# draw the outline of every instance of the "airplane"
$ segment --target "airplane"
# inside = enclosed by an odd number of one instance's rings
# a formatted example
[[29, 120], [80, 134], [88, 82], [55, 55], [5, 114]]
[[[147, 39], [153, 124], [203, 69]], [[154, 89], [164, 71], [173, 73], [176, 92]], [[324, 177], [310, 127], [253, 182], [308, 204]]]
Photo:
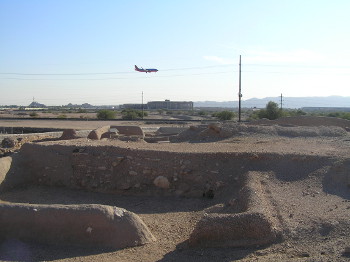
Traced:
[[138, 68], [135, 64], [135, 71], [149, 73], [153, 72], [157, 72], [159, 70], [157, 69], [144, 69], [141, 67], [142, 68]]

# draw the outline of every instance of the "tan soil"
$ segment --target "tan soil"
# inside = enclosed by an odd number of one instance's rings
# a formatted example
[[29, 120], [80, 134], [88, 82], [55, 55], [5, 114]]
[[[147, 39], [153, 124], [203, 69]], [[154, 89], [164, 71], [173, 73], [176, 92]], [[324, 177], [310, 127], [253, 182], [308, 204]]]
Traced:
[[[139, 215], [157, 239], [156, 242], [139, 247], [117, 250], [88, 249], [31, 244], [13, 241], [11, 244], [17, 254], [17, 261], [26, 259], [36, 261], [50, 260], [61, 261], [265, 261], [350, 261], [349, 255], [343, 252], [350, 245], [350, 188], [337, 188], [328, 186], [323, 179], [325, 169], [300, 172], [305, 173], [301, 178], [298, 173], [291, 177], [277, 176], [273, 173], [268, 173], [264, 179], [266, 194], [276, 210], [276, 215], [283, 225], [284, 241], [267, 246], [243, 248], [188, 248], [187, 240], [196, 223], [209, 208], [221, 203], [219, 199], [193, 199], [170, 197], [149, 197], [125, 196], [77, 191], [61, 188], [50, 188], [33, 186], [0, 193], [0, 202], [38, 203], [48, 204], [52, 203], [69, 204], [92, 203], [112, 205], [125, 208]], [[87, 141], [83, 139], [58, 142], [65, 144], [106, 144], [129, 148], [179, 152], [244, 152], [260, 154], [267, 153], [289, 154], [305, 156], [319, 156], [321, 162], [324, 156], [332, 158], [336, 161], [345, 161], [350, 158], [350, 135], [331, 137], [293, 137], [264, 134], [244, 134], [213, 142], [184, 142], [165, 144], [148, 144], [144, 142], [104, 141]], [[0, 126], [62, 127], [90, 129], [109, 124], [105, 122], [43, 121], [32, 120], [23, 122], [15, 121], [0, 121]], [[0, 259], [4, 260], [10, 255], [2, 253], [0, 247]], [[323, 126], [333, 126], [334, 122], [329, 125], [323, 118]], [[18, 257], [21, 252], [24, 257]], [[283, 166], [286, 170], [291, 167]], [[45, 143], [58, 143], [54, 141]]]

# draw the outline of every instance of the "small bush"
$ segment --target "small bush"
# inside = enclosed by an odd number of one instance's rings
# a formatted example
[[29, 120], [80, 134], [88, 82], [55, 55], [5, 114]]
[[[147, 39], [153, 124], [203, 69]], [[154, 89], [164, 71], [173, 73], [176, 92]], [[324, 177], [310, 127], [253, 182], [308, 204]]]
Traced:
[[223, 111], [215, 113], [212, 116], [216, 117], [221, 120], [230, 120], [234, 118], [235, 117], [235, 113], [230, 111]]
[[143, 114], [143, 116], [148, 116], [148, 113], [144, 111], [145, 112], [140, 111], [142, 110], [128, 109], [126, 109], [122, 111], [122, 119], [131, 120], [137, 119], [141, 119]]
[[63, 114], [56, 117], [59, 119], [66, 119], [67, 117], [67, 115]]
[[99, 110], [97, 113], [97, 118], [100, 119], [115, 119], [116, 117], [116, 112], [111, 110]]
[[28, 115], [31, 117], [35, 118], [39, 116], [38, 113], [34, 112], [32, 112]]

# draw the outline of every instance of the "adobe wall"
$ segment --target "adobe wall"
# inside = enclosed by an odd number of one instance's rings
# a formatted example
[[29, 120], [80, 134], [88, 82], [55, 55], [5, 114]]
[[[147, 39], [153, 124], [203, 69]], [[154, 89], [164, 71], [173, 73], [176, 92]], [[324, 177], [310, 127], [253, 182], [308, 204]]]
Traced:
[[[239, 182], [240, 177], [247, 172], [256, 170], [263, 171], [273, 171], [279, 176], [284, 176], [290, 180], [297, 179], [320, 167], [320, 163], [325, 166], [327, 159], [321, 162], [315, 161], [316, 157], [310, 156], [290, 156], [275, 154], [238, 153], [233, 152], [223, 153], [186, 153], [131, 149], [114, 146], [87, 145], [78, 147], [74, 145], [59, 145], [40, 143], [27, 143], [21, 147], [20, 156], [23, 162], [22, 167], [26, 181], [34, 184], [54, 186], [62, 186], [93, 191], [152, 195], [156, 194], [185, 196], [190, 197], [201, 197], [207, 192], [214, 192], [216, 197], [231, 195], [240, 187]], [[156, 179], [157, 185], [153, 184]]]

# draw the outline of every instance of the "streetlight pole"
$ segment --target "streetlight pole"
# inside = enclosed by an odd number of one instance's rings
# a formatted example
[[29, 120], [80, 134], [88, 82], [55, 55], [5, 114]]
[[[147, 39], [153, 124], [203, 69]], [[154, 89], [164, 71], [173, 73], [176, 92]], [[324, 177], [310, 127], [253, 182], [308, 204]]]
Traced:
[[144, 110], [143, 97], [143, 90], [142, 92], [142, 119], [144, 119]]
[[239, 97], [239, 122], [241, 122], [241, 99], [242, 95], [241, 90], [241, 56], [240, 54], [239, 67], [239, 95], [238, 93]]

